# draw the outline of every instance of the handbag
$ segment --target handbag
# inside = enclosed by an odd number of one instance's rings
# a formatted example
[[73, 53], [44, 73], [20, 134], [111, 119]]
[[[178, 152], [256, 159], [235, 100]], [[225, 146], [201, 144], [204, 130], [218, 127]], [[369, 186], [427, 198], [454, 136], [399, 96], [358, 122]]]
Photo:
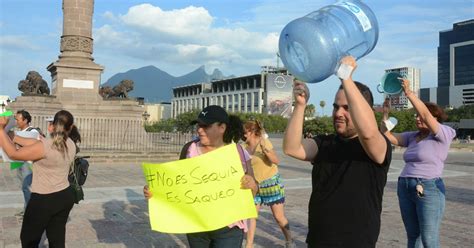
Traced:
[[77, 177], [77, 171], [73, 169], [74, 167], [74, 161], [73, 164], [71, 167], [70, 178], [72, 178], [72, 180], [70, 180], [70, 188], [71, 188], [73, 192], [74, 202], [77, 204], [82, 200], [84, 199], [84, 193], [82, 187], [79, 183]]

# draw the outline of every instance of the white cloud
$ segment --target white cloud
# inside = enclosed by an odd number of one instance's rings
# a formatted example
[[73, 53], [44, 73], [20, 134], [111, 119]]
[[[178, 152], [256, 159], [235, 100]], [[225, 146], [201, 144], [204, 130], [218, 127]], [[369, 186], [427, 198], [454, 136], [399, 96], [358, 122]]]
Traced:
[[328, 0], [314, 0], [310, 1], [304, 0], [294, 0], [290, 1], [284, 0], [262, 0], [255, 7], [250, 10], [253, 14], [254, 18], [246, 22], [242, 22], [241, 25], [246, 28], [254, 30], [262, 30], [260, 29], [270, 30], [273, 32], [280, 32], [286, 24], [293, 20], [304, 16], [314, 11], [316, 11], [322, 7], [334, 3], [334, 1]]
[[[166, 11], [149, 3], [130, 7], [126, 14], [122, 15], [107, 12], [103, 14], [104, 18], [112, 21], [94, 30], [94, 38], [96, 47], [104, 51], [108, 50], [111, 55], [118, 56], [117, 52], [124, 56], [131, 57], [138, 60], [142, 59], [145, 66], [147, 62], [156, 65], [166, 65], [160, 69], [176, 74], [186, 73], [190, 70], [202, 65], [206, 65], [207, 69], [219, 68], [226, 74], [242, 74], [258, 72], [264, 63], [276, 64], [275, 54], [278, 49], [278, 33], [272, 32], [267, 33], [252, 32], [243, 28], [215, 27], [213, 21], [215, 17], [211, 16], [205, 8], [192, 6]], [[182, 72], [176, 72], [179, 68]]]
[[160, 8], [149, 4], [142, 4], [140, 5], [134, 6], [129, 9], [128, 13], [122, 16], [121, 17], [125, 24], [136, 28], [154, 32], [163, 33], [169, 35], [174, 35], [179, 37], [194, 36], [200, 36], [202, 32], [208, 31], [212, 23], [213, 19], [207, 10], [202, 7], [198, 7], [190, 6], [183, 9], [177, 9], [169, 11], [164, 11]]
[[6, 35], [4, 36], [0, 36], [0, 47], [11, 49], [26, 49], [37, 50], [40, 48], [29, 41], [33, 39], [31, 37], [25, 36]]
[[116, 30], [111, 25], [105, 25], [101, 27], [94, 30], [94, 42], [106, 47], [117, 48], [130, 46], [134, 44], [139, 44], [138, 40], [134, 39], [133, 35], [124, 32], [120, 32]]
[[102, 15], [105, 19], [113, 21], [116, 21], [117, 19], [117, 18], [111, 11], [107, 11], [102, 14]]

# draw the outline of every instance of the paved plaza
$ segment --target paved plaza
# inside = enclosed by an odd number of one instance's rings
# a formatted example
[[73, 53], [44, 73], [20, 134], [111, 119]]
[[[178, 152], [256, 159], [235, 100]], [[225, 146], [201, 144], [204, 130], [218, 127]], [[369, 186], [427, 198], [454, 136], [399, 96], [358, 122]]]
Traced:
[[[67, 227], [67, 247], [166, 247], [187, 247], [185, 235], [171, 235], [151, 231], [148, 218], [147, 204], [142, 195], [142, 188], [144, 184], [144, 177], [139, 163], [93, 163], [90, 168], [89, 176], [84, 188], [86, 200], [73, 207]], [[446, 188], [446, 210], [441, 230], [441, 247], [472, 247], [474, 239], [474, 156], [472, 151], [451, 150], [448, 159], [444, 173]], [[307, 208], [311, 187], [311, 165], [283, 156], [281, 150], [281, 139], [272, 139], [281, 160], [280, 170], [286, 186], [287, 200], [285, 211], [290, 223], [298, 247], [306, 247], [304, 242], [307, 231]], [[14, 215], [22, 209], [23, 199], [16, 176], [16, 171], [10, 171], [8, 164], [0, 162], [0, 247], [20, 247], [19, 237], [22, 219]], [[406, 247], [405, 233], [398, 206], [396, 191], [396, 180], [403, 166], [401, 151], [396, 150], [393, 157], [383, 201], [382, 226], [377, 247]], [[268, 207], [263, 207], [257, 223], [256, 247], [284, 247], [283, 235], [274, 220]]]

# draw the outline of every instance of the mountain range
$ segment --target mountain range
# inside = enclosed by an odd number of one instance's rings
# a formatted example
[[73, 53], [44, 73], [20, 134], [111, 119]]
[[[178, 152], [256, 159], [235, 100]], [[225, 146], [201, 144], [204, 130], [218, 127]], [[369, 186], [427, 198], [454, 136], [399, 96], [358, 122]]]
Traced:
[[211, 82], [213, 80], [220, 80], [234, 77], [233, 75], [225, 77], [217, 67], [210, 75], [206, 73], [205, 66], [201, 66], [195, 70], [187, 74], [177, 77], [175, 77], [160, 69], [151, 65], [135, 69], [133, 69], [126, 72], [116, 74], [111, 77], [103, 84], [100, 86], [114, 86], [122, 80], [127, 79], [134, 81], [134, 89], [128, 93], [130, 97], [144, 97], [146, 102], [170, 102], [172, 97], [172, 88], [179, 86], [197, 83]]

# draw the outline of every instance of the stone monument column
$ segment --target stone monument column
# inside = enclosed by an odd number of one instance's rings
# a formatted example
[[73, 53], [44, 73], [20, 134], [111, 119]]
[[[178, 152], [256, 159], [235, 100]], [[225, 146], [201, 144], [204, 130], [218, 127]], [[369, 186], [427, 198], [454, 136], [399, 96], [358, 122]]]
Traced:
[[58, 100], [74, 103], [87, 103], [92, 104], [100, 102], [102, 99], [99, 94], [99, 86], [101, 78], [101, 74], [104, 68], [93, 61], [92, 17], [94, 6], [94, 0], [63, 0], [62, 8], [63, 12], [63, 33], [61, 38], [59, 59], [48, 66], [47, 69], [51, 73], [52, 79], [52, 95], [56, 96]]
[[47, 68], [52, 77], [52, 96], [37, 95], [17, 97], [15, 101], [10, 104], [13, 110], [27, 109], [33, 117], [32, 126], [40, 126], [44, 131], [46, 127], [45, 119], [55, 114], [58, 110], [65, 109], [74, 114], [75, 122], [81, 133], [81, 148], [93, 150], [99, 148], [103, 150], [134, 150], [143, 151], [144, 147], [151, 146], [151, 140], [142, 126], [143, 122], [144, 107], [139, 105], [135, 99], [125, 99], [121, 98], [109, 99], [103, 99], [99, 94], [99, 86], [104, 68], [93, 61], [92, 19], [94, 0], [63, 0], [63, 33], [61, 37], [60, 52], [58, 60], [50, 64]]

